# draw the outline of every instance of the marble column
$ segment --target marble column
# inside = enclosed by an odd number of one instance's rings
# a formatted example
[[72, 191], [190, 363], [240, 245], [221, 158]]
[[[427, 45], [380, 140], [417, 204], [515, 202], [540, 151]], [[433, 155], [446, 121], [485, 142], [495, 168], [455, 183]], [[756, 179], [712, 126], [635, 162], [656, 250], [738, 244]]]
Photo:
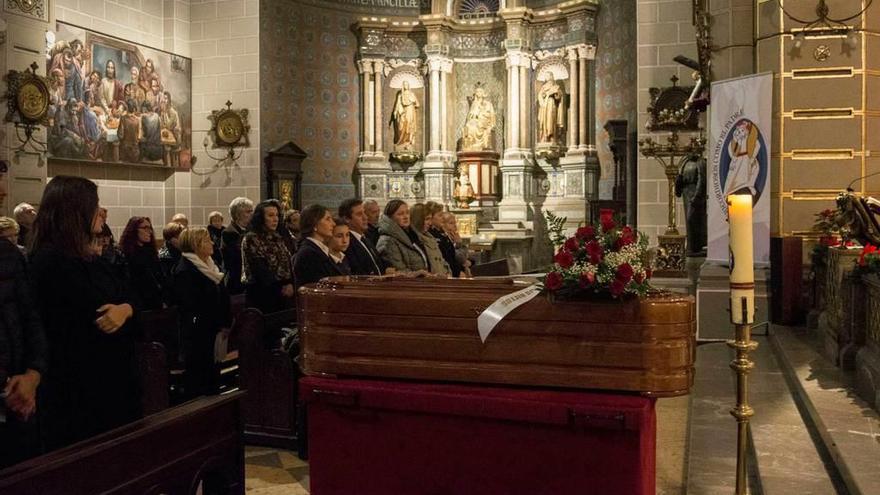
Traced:
[[519, 143], [521, 148], [531, 148], [530, 142], [531, 135], [530, 131], [532, 123], [530, 108], [531, 97], [530, 74], [531, 59], [525, 55], [519, 68], [520, 88], [519, 114], [520, 130]]
[[587, 123], [588, 99], [591, 95], [587, 82], [587, 69], [586, 46], [579, 46], [577, 51], [578, 55], [579, 100], [578, 105], [578, 149], [586, 149], [588, 144], [587, 137]]
[[362, 116], [363, 132], [363, 143], [362, 152], [369, 152], [373, 141], [371, 131], [372, 126], [371, 99], [371, 90], [370, 85], [371, 79], [370, 75], [372, 71], [372, 62], [364, 60], [359, 63], [362, 74], [362, 90], [363, 112]]
[[374, 89], [374, 133], [375, 145], [374, 150], [377, 155], [383, 154], [383, 107], [382, 102], [383, 80], [383, 69], [384, 61], [378, 60], [373, 63], [375, 76]]
[[436, 58], [428, 59], [430, 78], [429, 90], [430, 98], [430, 124], [431, 122], [429, 149], [429, 154], [435, 154], [440, 151], [440, 145], [441, 113], [440, 102], [441, 98], [440, 93], [440, 60]]
[[570, 105], [568, 111], [568, 151], [575, 151], [578, 147], [578, 111], [579, 89], [578, 62], [577, 49], [568, 47], [569, 77]]
[[509, 97], [507, 103], [508, 108], [507, 119], [508, 134], [510, 138], [505, 151], [517, 151], [520, 146], [519, 140], [520, 136], [520, 83], [519, 66], [522, 57], [520, 53], [514, 52], [508, 54], [507, 58], [508, 80], [508, 91]]
[[449, 150], [448, 139], [448, 120], [447, 105], [448, 79], [447, 72], [441, 70], [439, 75], [440, 87], [440, 134], [439, 149], [443, 151]]

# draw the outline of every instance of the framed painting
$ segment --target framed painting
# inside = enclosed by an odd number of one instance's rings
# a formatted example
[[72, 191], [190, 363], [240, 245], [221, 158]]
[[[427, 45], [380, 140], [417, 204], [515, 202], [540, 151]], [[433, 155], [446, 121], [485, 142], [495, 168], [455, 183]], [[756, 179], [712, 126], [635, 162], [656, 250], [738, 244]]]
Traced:
[[47, 76], [50, 82], [50, 104], [48, 134], [48, 152], [51, 159], [163, 166], [179, 169], [190, 169], [192, 162], [192, 118], [191, 59], [64, 23], [58, 21], [54, 41], [50, 35], [47, 56]]

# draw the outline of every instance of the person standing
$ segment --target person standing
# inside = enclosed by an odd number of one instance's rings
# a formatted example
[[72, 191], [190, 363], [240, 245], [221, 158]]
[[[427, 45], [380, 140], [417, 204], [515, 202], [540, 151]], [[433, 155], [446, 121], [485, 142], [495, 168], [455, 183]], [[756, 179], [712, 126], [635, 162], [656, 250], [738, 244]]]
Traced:
[[285, 310], [292, 306], [294, 296], [292, 258], [282, 238], [277, 231], [280, 221], [280, 204], [275, 200], [269, 200], [259, 203], [255, 208], [248, 231], [241, 240], [242, 262], [242, 277], [245, 287], [247, 306], [260, 309], [264, 314]]
[[338, 214], [347, 224], [350, 230], [351, 241], [345, 253], [352, 275], [382, 275], [385, 271], [384, 264], [374, 244], [367, 236], [368, 225], [364, 201], [354, 198], [343, 201], [338, 210]]
[[221, 251], [223, 262], [226, 272], [226, 285], [230, 295], [236, 295], [244, 292], [244, 286], [241, 280], [242, 272], [242, 259], [241, 240], [246, 231], [254, 212], [254, 203], [246, 197], [235, 197], [229, 205], [231, 223], [223, 232], [221, 238]]
[[149, 218], [135, 216], [130, 219], [121, 236], [119, 244], [127, 263], [133, 290], [142, 308], [148, 310], [162, 309], [163, 305], [166, 286], [166, 282], [158, 255], [153, 227]]
[[231, 323], [230, 300], [225, 287], [222, 283], [223, 275], [212, 259], [213, 243], [207, 230], [202, 228], [186, 229], [180, 236], [180, 246], [182, 257], [174, 269], [174, 300], [178, 306], [181, 316], [181, 330], [186, 369], [184, 380], [185, 394], [190, 398], [202, 395], [217, 394], [219, 387], [219, 366], [215, 363], [214, 348], [218, 333], [229, 328]]
[[34, 227], [34, 239], [31, 260], [31, 277], [36, 304], [44, 325], [50, 350], [47, 377], [45, 381], [47, 438], [51, 448], [63, 447], [138, 419], [141, 415], [139, 385], [135, 374], [134, 337], [131, 322], [135, 309], [126, 283], [109, 264], [97, 258], [93, 245], [94, 237], [102, 231], [103, 217], [100, 213], [96, 183], [80, 177], [56, 176], [46, 185]]
[[0, 416], [5, 416], [5, 421], [0, 421], [0, 469], [40, 454], [40, 440], [35, 415], [37, 407], [36, 398], [37, 389], [47, 370], [48, 350], [44, 329], [30, 290], [24, 256], [13, 238], [1, 238], [0, 243], [0, 310], [4, 316], [0, 320], [0, 382], [4, 398], [0, 403]]
[[14, 208], [13, 213], [14, 218], [19, 225], [18, 244], [25, 247], [28, 250], [33, 237], [32, 233], [33, 225], [37, 215], [37, 211], [31, 204], [22, 202]]

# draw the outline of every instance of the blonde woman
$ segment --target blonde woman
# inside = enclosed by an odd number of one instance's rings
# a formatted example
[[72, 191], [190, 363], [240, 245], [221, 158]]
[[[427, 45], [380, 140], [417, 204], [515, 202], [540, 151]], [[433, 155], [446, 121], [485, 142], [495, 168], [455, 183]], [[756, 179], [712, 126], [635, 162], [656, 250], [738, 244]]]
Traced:
[[229, 296], [223, 281], [224, 276], [212, 259], [214, 246], [207, 228], [190, 228], [180, 233], [180, 246], [182, 256], [174, 271], [174, 298], [180, 312], [182, 343], [186, 360], [185, 391], [187, 398], [218, 393], [219, 369], [214, 360], [214, 345], [218, 333], [229, 328], [231, 321]]

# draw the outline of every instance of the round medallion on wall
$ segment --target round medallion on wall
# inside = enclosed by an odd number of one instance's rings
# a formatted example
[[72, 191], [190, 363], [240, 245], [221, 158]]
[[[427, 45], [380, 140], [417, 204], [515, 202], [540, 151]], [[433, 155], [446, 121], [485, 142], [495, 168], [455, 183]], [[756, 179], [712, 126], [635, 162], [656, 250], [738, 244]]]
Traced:
[[231, 146], [237, 144], [241, 139], [244, 133], [244, 124], [239, 113], [228, 110], [221, 113], [216, 120], [216, 135], [218, 143], [223, 146]]
[[816, 61], [822, 62], [826, 60], [830, 57], [831, 53], [830, 47], [823, 44], [816, 47], [813, 54]]
[[48, 111], [49, 99], [49, 93], [48, 88], [44, 82], [38, 78], [29, 78], [21, 83], [17, 95], [16, 101], [20, 115], [26, 120], [32, 122], [37, 122], [41, 121], [45, 118]]

